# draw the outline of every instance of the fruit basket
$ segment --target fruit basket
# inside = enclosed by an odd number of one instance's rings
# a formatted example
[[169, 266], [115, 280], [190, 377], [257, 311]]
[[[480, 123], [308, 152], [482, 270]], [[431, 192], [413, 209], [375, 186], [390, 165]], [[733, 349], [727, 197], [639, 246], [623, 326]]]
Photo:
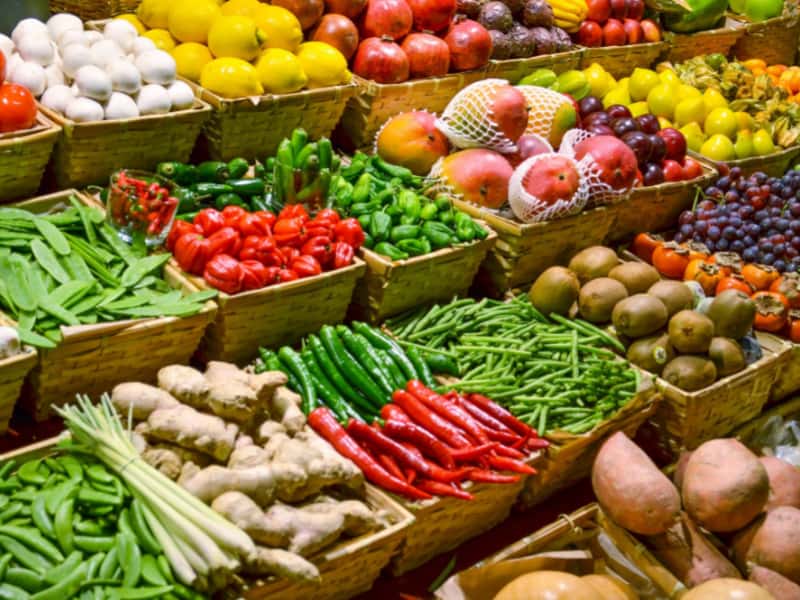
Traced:
[[760, 333], [759, 338], [765, 343], [772, 345], [782, 342], [790, 346], [787, 360], [779, 372], [770, 393], [770, 395], [767, 405], [773, 405], [794, 394], [800, 390], [800, 345], [792, 343], [767, 333]]
[[61, 129], [41, 113], [37, 113], [37, 125], [25, 131], [0, 134], [0, 201], [4, 201], [31, 196], [37, 192], [53, 149], [59, 136]]
[[[800, 34], [800, 17], [797, 13], [796, 7], [788, 7], [784, 15], [756, 23], [746, 23], [744, 35], [738, 39], [732, 50], [732, 55], [739, 60], [745, 60], [755, 58], [763, 59], [769, 64], [779, 64], [794, 65], [797, 52], [797, 41]], [[737, 15], [736, 19], [744, 19]]]
[[[25, 379], [30, 371], [35, 367], [38, 355], [35, 349], [23, 346], [23, 351], [19, 354], [9, 357], [0, 360], [0, 434], [5, 434], [8, 429], [9, 423], [15, 406], [19, 398]], [[14, 326], [14, 322], [0, 318], [0, 324]]]
[[680, 62], [696, 56], [718, 53], [728, 56], [736, 43], [745, 33], [744, 25], [739, 21], [728, 18], [723, 27], [706, 31], [701, 31], [689, 34], [681, 34], [665, 31], [664, 38], [668, 45], [667, 59], [673, 63]]
[[65, 12], [74, 14], [79, 17], [84, 21], [92, 19], [103, 19], [125, 13], [131, 13], [135, 12], [141, 0], [49, 0], [50, 13], [53, 14]]
[[629, 75], [635, 67], [650, 68], [669, 47], [665, 42], [651, 42], [618, 46], [586, 48], [581, 56], [581, 68], [586, 68], [594, 63], [598, 63], [615, 78], [620, 78]]
[[[800, 154], [800, 145], [783, 149], [772, 154], [744, 159], [729, 161], [727, 163], [729, 167], [739, 167], [744, 175], [746, 176], [758, 171], [763, 172], [770, 176], [779, 177], [785, 173]], [[696, 158], [703, 159], [701, 155], [690, 152], [690, 154]]]
[[552, 54], [537, 56], [529, 58], [498, 60], [490, 60], [487, 70], [488, 77], [504, 79], [514, 83], [537, 69], [548, 69], [558, 74], [570, 70], [579, 68], [584, 49], [577, 47], [573, 49]]

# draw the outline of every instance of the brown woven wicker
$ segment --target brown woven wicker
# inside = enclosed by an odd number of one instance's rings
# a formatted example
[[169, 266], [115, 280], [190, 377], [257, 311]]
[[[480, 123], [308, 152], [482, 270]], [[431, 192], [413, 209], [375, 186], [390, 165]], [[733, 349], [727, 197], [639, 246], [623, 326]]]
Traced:
[[20, 198], [29, 197], [37, 192], [54, 146], [59, 136], [61, 129], [41, 113], [38, 113], [36, 125], [31, 129], [19, 132], [0, 134], [0, 202]]
[[[745, 159], [729, 161], [727, 163], [729, 167], [739, 166], [745, 176], [760, 171], [772, 176], [779, 177], [785, 173], [800, 154], [800, 145], [796, 145], [765, 156], [757, 156]], [[701, 158], [703, 157], [690, 151], [691, 155], [696, 158]]]
[[782, 338], [779, 339], [771, 334], [763, 333], [759, 333], [759, 338], [762, 344], [773, 345], [783, 343], [790, 346], [788, 359], [780, 370], [771, 391], [767, 405], [773, 405], [793, 395], [800, 390], [800, 344], [794, 344]]
[[135, 12], [141, 0], [49, 0], [49, 7], [52, 14], [66, 12], [74, 14], [80, 17], [84, 21], [92, 19], [105, 19], [116, 15]]
[[800, 398], [794, 398], [771, 408], [766, 410], [757, 417], [733, 431], [731, 436], [736, 438], [756, 451], [760, 451], [760, 448], [754, 448], [752, 443], [757, 435], [773, 417], [779, 416], [785, 419], [792, 418], [798, 418], [800, 415]]
[[313, 139], [330, 135], [342, 115], [347, 102], [359, 89], [355, 83], [345, 85], [315, 89], [280, 95], [268, 95], [251, 98], [227, 99], [217, 95], [188, 80], [198, 96], [211, 105], [213, 112], [203, 128], [200, 144], [201, 152], [216, 160], [229, 160], [235, 157], [252, 159], [272, 156], [283, 139], [290, 136], [294, 128], [303, 127]]
[[691, 58], [707, 54], [718, 53], [729, 56], [732, 48], [745, 32], [743, 24], [739, 21], [727, 18], [725, 25], [721, 28], [687, 34], [679, 34], [665, 31], [664, 38], [668, 45], [667, 59], [672, 62], [682, 62]]
[[19, 398], [26, 376], [35, 367], [37, 360], [37, 354], [35, 350], [27, 347], [23, 353], [0, 360], [0, 434], [4, 434], [7, 430], [15, 406]]
[[594, 63], [598, 63], [615, 78], [628, 77], [635, 67], [649, 68], [657, 62], [659, 58], [667, 49], [668, 45], [663, 42], [654, 42], [629, 45], [592, 48], [586, 48], [581, 59], [581, 68], [586, 68]]
[[487, 77], [505, 79], [515, 84], [525, 76], [538, 69], [550, 69], [557, 73], [579, 68], [584, 49], [577, 47], [568, 51], [522, 59], [490, 60], [487, 70]]
[[48, 184], [54, 189], [81, 187], [92, 184], [105, 184], [113, 170], [124, 168], [153, 171], [158, 163], [164, 161], [188, 161], [202, 125], [211, 114], [210, 106], [197, 99], [193, 108], [161, 115], [148, 116], [122, 120], [76, 123], [41, 106], [41, 110], [52, 120], [62, 128], [62, 133], [56, 145], [48, 174]]
[[[800, 19], [798, 15], [796, 6], [792, 6], [792, 13], [757, 23], [746, 23], [744, 35], [738, 39], [732, 50], [732, 55], [739, 60], [744, 60], [756, 58], [764, 60], [768, 65], [781, 64], [789, 66], [794, 65], [800, 31]], [[736, 19], [742, 19], [738, 15]]]

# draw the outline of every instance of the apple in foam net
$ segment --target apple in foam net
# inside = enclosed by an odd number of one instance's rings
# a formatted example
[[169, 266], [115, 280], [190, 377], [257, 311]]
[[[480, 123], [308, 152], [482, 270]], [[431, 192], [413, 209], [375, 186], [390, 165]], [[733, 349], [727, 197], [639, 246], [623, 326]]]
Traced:
[[522, 185], [528, 193], [546, 203], [551, 205], [561, 200], [570, 200], [578, 190], [580, 182], [580, 176], [572, 160], [564, 156], [553, 154], [546, 159], [540, 159], [532, 165], [523, 178]]

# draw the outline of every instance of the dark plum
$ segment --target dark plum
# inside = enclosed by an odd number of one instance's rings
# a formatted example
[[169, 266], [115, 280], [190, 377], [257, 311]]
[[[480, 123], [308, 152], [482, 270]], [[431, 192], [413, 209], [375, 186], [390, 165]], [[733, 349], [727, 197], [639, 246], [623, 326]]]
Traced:
[[592, 113], [584, 119], [583, 123], [587, 128], [595, 124], [611, 125], [610, 124], [612, 120], [607, 112], [600, 111]]
[[[650, 141], [650, 136], [640, 131], [629, 131], [621, 135], [621, 139], [634, 153], [640, 166], [644, 165], [650, 158], [651, 151], [652, 147]], [[619, 120], [614, 123], [619, 122]]]
[[657, 117], [652, 114], [648, 113], [635, 117], [640, 130], [648, 134], [656, 134], [660, 129], [660, 125]]
[[[660, 163], [666, 155], [667, 148], [663, 138], [652, 133], [649, 137], [651, 146], [650, 160]], [[643, 129], [641, 130], [645, 133], [649, 133]]]
[[586, 128], [586, 130], [597, 135], [606, 135], [610, 136], [615, 137], [616, 135], [614, 131], [610, 126], [603, 124], [593, 124]]
[[602, 101], [598, 98], [594, 96], [587, 96], [580, 101], [579, 106], [581, 117], [584, 118], [591, 114], [603, 111]]
[[629, 117], [623, 117], [612, 120], [611, 127], [617, 136], [621, 138], [628, 132], [638, 132], [638, 126], [635, 120]]
[[643, 178], [643, 184], [646, 186], [658, 185], [664, 181], [664, 174], [660, 165], [653, 163], [648, 163], [644, 168], [642, 172]]
[[612, 119], [629, 118], [633, 117], [630, 111], [626, 106], [617, 104], [616, 105], [612, 105], [607, 108], [606, 111], [611, 118]]

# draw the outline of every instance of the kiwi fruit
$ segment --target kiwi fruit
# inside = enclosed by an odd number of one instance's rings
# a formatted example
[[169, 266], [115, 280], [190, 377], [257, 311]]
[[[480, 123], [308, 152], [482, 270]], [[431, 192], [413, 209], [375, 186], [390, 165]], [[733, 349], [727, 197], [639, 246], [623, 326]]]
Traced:
[[660, 374], [663, 370], [666, 364], [670, 362], [675, 356], [674, 350], [669, 341], [668, 335], [662, 333], [639, 339], [632, 343], [628, 349], [627, 354], [627, 359], [635, 365], [643, 369], [656, 374]]
[[613, 268], [609, 273], [608, 277], [620, 281], [626, 288], [631, 295], [645, 292], [657, 282], [661, 279], [657, 270], [653, 267], [644, 263], [634, 262], [627, 262]]
[[625, 336], [632, 338], [638, 338], [651, 334], [660, 329], [667, 323], [668, 315], [666, 307], [658, 298], [645, 294], [636, 294], [617, 303], [612, 312], [612, 321], [616, 330]]
[[682, 310], [674, 315], [669, 321], [668, 329], [670, 342], [679, 352], [690, 354], [699, 354], [707, 352], [715, 331], [714, 323], [709, 317], [692, 310]]
[[620, 263], [620, 261], [616, 253], [610, 248], [602, 246], [592, 246], [581, 251], [574, 256], [570, 261], [568, 265], [569, 269], [576, 273], [579, 279], [582, 284], [594, 279], [601, 277], [607, 277], [610, 271]]
[[581, 288], [578, 299], [579, 312], [582, 318], [593, 323], [605, 323], [611, 320], [611, 314], [616, 304], [628, 296], [625, 286], [615, 279], [601, 277], [590, 281]]
[[682, 310], [687, 310], [692, 308], [694, 304], [694, 296], [690, 288], [682, 282], [671, 280], [664, 280], [654, 283], [646, 292], [660, 299], [666, 306], [670, 317]]
[[716, 296], [710, 304], [707, 310], [708, 317], [714, 322], [716, 336], [739, 339], [745, 336], [751, 329], [756, 312], [756, 307], [753, 301], [744, 293], [738, 290], [729, 289]]
[[702, 389], [714, 383], [717, 377], [717, 371], [713, 362], [706, 358], [697, 356], [685, 355], [674, 359], [665, 366], [661, 376], [664, 380], [677, 387], [686, 391], [694, 391]]
[[575, 273], [565, 267], [555, 266], [547, 269], [536, 279], [529, 292], [529, 297], [534, 307], [545, 315], [553, 313], [561, 315], [567, 315], [570, 309], [578, 297], [580, 285]]
[[721, 337], [714, 337], [711, 341], [708, 351], [709, 357], [715, 365], [719, 376], [722, 377], [738, 372], [745, 368], [746, 364], [746, 359], [743, 348], [733, 339]]

